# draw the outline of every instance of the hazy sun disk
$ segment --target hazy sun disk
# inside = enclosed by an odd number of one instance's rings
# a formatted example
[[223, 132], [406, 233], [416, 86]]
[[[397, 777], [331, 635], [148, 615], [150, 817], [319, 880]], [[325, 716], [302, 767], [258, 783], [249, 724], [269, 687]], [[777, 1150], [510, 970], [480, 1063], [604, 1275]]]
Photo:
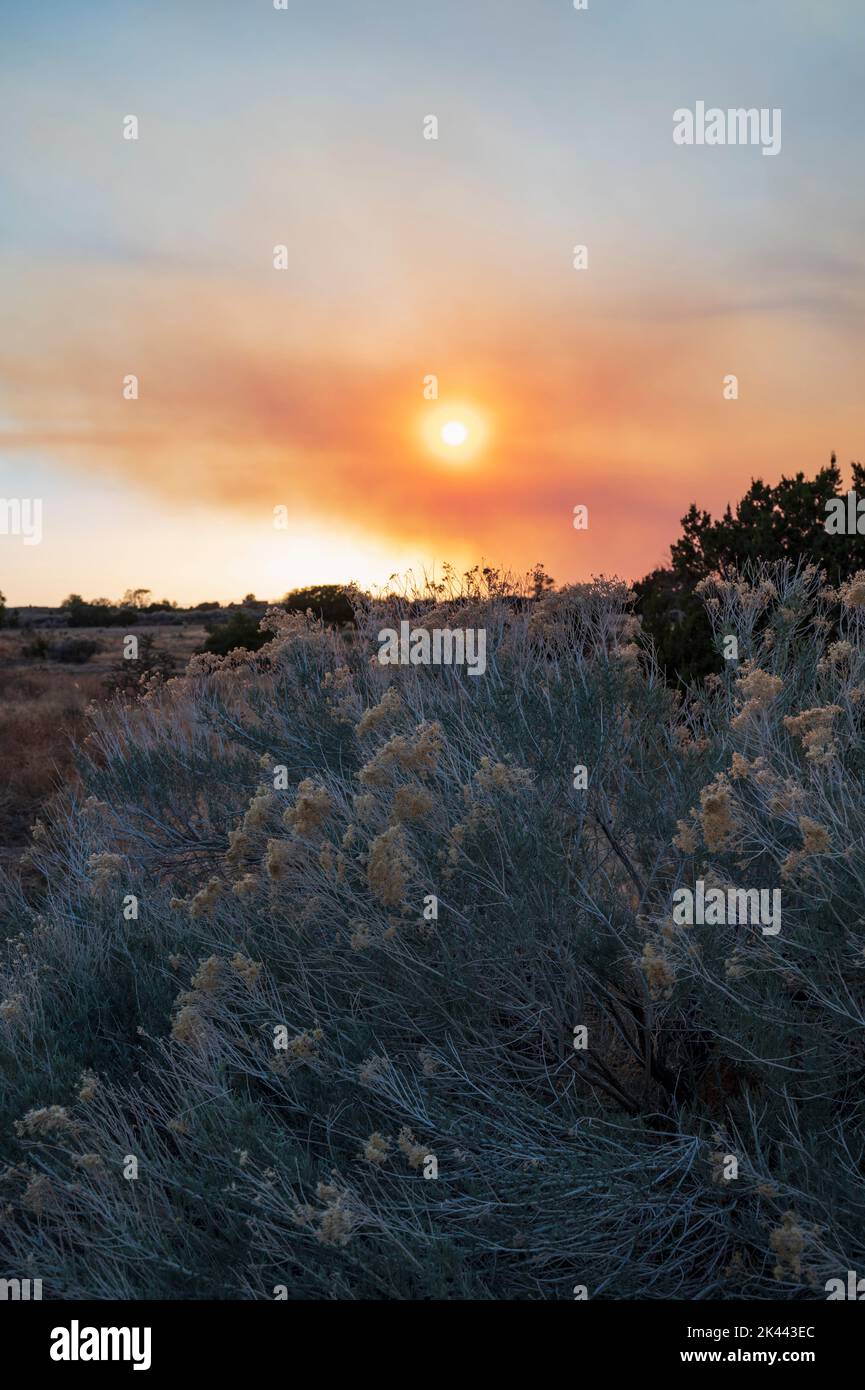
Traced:
[[453, 420], [448, 422], [442, 427], [441, 436], [444, 442], [451, 446], [458, 446], [464, 443], [468, 436], [468, 431], [465, 425], [459, 421]]
[[429, 407], [424, 411], [419, 422], [421, 437], [428, 451], [437, 458], [452, 464], [469, 462], [479, 454], [486, 444], [489, 434], [489, 425], [484, 415], [468, 402], [452, 401]]

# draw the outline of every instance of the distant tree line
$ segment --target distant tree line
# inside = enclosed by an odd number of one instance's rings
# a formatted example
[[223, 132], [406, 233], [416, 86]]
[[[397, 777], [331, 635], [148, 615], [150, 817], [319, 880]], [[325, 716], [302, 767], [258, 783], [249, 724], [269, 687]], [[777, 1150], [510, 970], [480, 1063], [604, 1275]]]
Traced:
[[[312, 612], [313, 616], [323, 621], [328, 625], [341, 626], [354, 623], [354, 610], [345, 588], [338, 585], [319, 585], [290, 591], [279, 606], [291, 612]], [[234, 612], [226, 622], [211, 621], [207, 624], [209, 635], [202, 650], [218, 655], [226, 655], [229, 651], [242, 647], [251, 652], [258, 651], [270, 638], [270, 634], [260, 631], [260, 616], [241, 609]]]
[[[671, 560], [635, 584], [637, 610], [669, 679], [674, 682], [697, 680], [720, 666], [703, 606], [695, 590], [701, 579], [714, 572], [742, 571], [748, 562], [786, 560], [813, 562], [826, 571], [828, 581], [835, 585], [865, 567], [865, 534], [835, 535], [826, 531], [827, 503], [844, 491], [836, 455], [809, 481], [801, 471], [771, 487], [757, 478], [734, 508], [729, 505], [718, 519], [693, 504], [681, 521], [682, 535], [671, 545]], [[104, 598], [88, 601], [73, 593], [60, 606], [69, 627], [129, 626], [160, 613], [199, 614], [209, 634], [201, 650], [221, 655], [240, 647], [257, 652], [270, 638], [259, 629], [265, 603], [249, 593], [239, 605], [205, 601], [185, 610], [170, 600], [151, 601], [147, 589], [128, 590], [116, 604]], [[329, 584], [291, 590], [279, 605], [288, 611], [308, 612], [329, 625], [344, 626], [355, 622], [351, 597], [345, 586]], [[540, 598], [554, 583], [539, 563], [531, 574], [533, 598]], [[856, 461], [852, 465], [852, 489], [865, 499], [865, 467]], [[499, 572], [473, 570], [466, 578], [470, 583], [494, 583]], [[5, 601], [0, 593], [0, 627], [5, 619]]]

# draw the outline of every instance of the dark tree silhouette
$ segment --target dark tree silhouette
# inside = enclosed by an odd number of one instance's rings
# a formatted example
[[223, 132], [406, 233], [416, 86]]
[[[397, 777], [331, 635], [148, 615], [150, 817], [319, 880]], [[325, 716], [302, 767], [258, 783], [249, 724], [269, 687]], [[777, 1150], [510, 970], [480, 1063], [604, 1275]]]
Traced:
[[[749, 561], [800, 560], [816, 563], [834, 584], [865, 568], [865, 534], [837, 535], [826, 532], [827, 502], [847, 492], [834, 453], [828, 466], [821, 468], [811, 481], [801, 472], [772, 486], [756, 478], [734, 509], [730, 505], [718, 519], [692, 505], [682, 521], [683, 534], [671, 547], [671, 566], [660, 568], [635, 585], [638, 596], [637, 608], [671, 679], [691, 680], [721, 667], [711, 644], [708, 623], [694, 588], [701, 579], [713, 572], [741, 571]], [[851, 466], [852, 488], [865, 498], [865, 467], [856, 461]]]

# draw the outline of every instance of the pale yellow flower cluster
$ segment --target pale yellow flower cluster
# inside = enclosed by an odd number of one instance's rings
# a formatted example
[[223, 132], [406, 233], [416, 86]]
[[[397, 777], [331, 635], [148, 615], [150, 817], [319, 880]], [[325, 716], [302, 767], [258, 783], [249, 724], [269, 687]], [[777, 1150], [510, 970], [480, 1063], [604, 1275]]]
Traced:
[[213, 954], [207, 958], [200, 961], [198, 969], [192, 979], [191, 983], [194, 990], [202, 994], [215, 994], [220, 988], [223, 982], [224, 963], [217, 955]]
[[493, 764], [489, 757], [484, 756], [480, 760], [474, 779], [480, 789], [485, 792], [503, 791], [507, 793], [515, 793], [532, 788], [534, 779], [531, 772], [527, 769], [510, 767], [500, 762]]
[[430, 792], [419, 783], [403, 785], [397, 788], [393, 798], [390, 820], [393, 825], [402, 822], [419, 822], [428, 819], [434, 808], [434, 800]]
[[318, 1027], [311, 1030], [307, 1029], [290, 1039], [286, 1051], [286, 1055], [293, 1060], [301, 1060], [306, 1061], [318, 1059], [320, 1045], [324, 1038], [324, 1031]]
[[650, 994], [653, 999], [670, 998], [672, 994], [676, 976], [675, 966], [663, 954], [658, 952], [652, 942], [647, 942], [642, 950], [641, 965], [645, 975]]
[[798, 819], [799, 827], [802, 833], [803, 841], [801, 849], [790, 851], [781, 868], [782, 877], [787, 878], [794, 874], [808, 856], [825, 854], [831, 851], [831, 838], [827, 829], [807, 816], [801, 815]]
[[827, 659], [830, 665], [834, 667], [844, 664], [849, 664], [854, 654], [855, 649], [849, 641], [843, 640], [839, 640], [830, 644], [827, 651]]
[[775, 790], [770, 802], [770, 809], [773, 814], [780, 817], [796, 814], [798, 808], [806, 798], [806, 791], [792, 779], [785, 779]]
[[42, 1137], [54, 1133], [74, 1133], [77, 1127], [75, 1122], [65, 1107], [57, 1105], [27, 1111], [22, 1119], [14, 1122], [15, 1133], [22, 1137]]
[[269, 839], [267, 844], [264, 862], [266, 871], [270, 878], [277, 881], [285, 877], [288, 872], [298, 864], [298, 848], [292, 840], [285, 840]]
[[208, 675], [222, 668], [222, 658], [215, 653], [197, 653], [190, 657], [185, 670], [185, 674], [191, 677]]
[[277, 799], [272, 790], [266, 786], [260, 786], [251, 801], [242, 823], [242, 829], [246, 831], [260, 830], [266, 827], [272, 812], [277, 803]]
[[795, 716], [785, 716], [783, 722], [786, 728], [800, 739], [808, 759], [819, 764], [827, 763], [837, 756], [837, 746], [834, 741], [833, 730], [833, 719], [843, 711], [836, 704], [806, 710]]
[[628, 642], [614, 647], [611, 654], [613, 657], [623, 661], [631, 670], [636, 670], [640, 654], [640, 648], [636, 643]]
[[123, 856], [116, 854], [104, 852], [91, 855], [88, 861], [88, 866], [93, 876], [92, 883], [92, 895], [103, 892], [125, 872], [126, 862]]
[[364, 1060], [358, 1070], [358, 1079], [363, 1086], [372, 1086], [379, 1079], [388, 1074], [391, 1069], [391, 1064], [387, 1058], [379, 1055], [373, 1055]]
[[711, 850], [722, 850], [728, 847], [735, 836], [737, 828], [732, 811], [733, 804], [731, 790], [725, 774], [719, 773], [712, 783], [702, 789], [700, 793], [700, 816], [705, 844]]
[[738, 713], [731, 721], [731, 728], [742, 731], [759, 714], [765, 711], [777, 697], [783, 687], [783, 679], [744, 661], [737, 672], [737, 694], [742, 703]]
[[191, 990], [180, 993], [175, 1002], [176, 1012], [172, 1021], [171, 1035], [179, 1042], [193, 1048], [203, 1048], [208, 1036], [208, 1024], [201, 1005], [207, 1006], [207, 1001], [219, 993], [226, 981], [227, 963], [216, 954], [200, 960], [196, 971], [191, 981]]
[[408, 884], [415, 870], [415, 866], [408, 851], [402, 828], [396, 824], [379, 835], [371, 842], [367, 867], [367, 878], [371, 892], [380, 901], [387, 906], [396, 906], [403, 902]]
[[397, 688], [391, 685], [386, 691], [378, 704], [365, 711], [357, 725], [356, 730], [359, 737], [363, 737], [368, 734], [377, 730], [384, 724], [392, 721], [404, 712], [402, 701]]
[[225, 856], [226, 863], [231, 867], [235, 867], [250, 855], [252, 847], [250, 836], [240, 827], [229, 831], [228, 835], [229, 847]]
[[100, 1081], [98, 1075], [92, 1072], [86, 1071], [81, 1073], [80, 1082], [80, 1087], [78, 1093], [78, 1099], [84, 1103], [88, 1103], [94, 1100], [100, 1085]]
[[805, 816], [799, 816], [799, 826], [803, 835], [803, 852], [807, 854], [825, 854], [830, 848], [831, 841], [829, 833], [825, 827]]
[[680, 818], [677, 822], [677, 834], [673, 837], [672, 844], [684, 853], [692, 854], [698, 850], [698, 840], [695, 827]]
[[307, 616], [295, 610], [290, 611], [278, 606], [268, 606], [259, 624], [261, 631], [272, 633], [276, 636], [281, 637], [292, 636], [306, 633], [308, 627]]
[[222, 880], [214, 876], [190, 900], [175, 898], [171, 898], [170, 905], [173, 909], [187, 908], [193, 918], [198, 918], [209, 913], [215, 905], [221, 895], [223, 888]]
[[30, 1179], [22, 1196], [22, 1205], [35, 1215], [40, 1216], [44, 1213], [45, 1209], [53, 1205], [57, 1199], [57, 1194], [50, 1179], [44, 1174], [35, 1174]]
[[344, 882], [348, 862], [343, 854], [337, 850], [331, 841], [324, 839], [317, 858], [318, 865], [327, 876], [335, 876], [338, 882]]
[[328, 700], [328, 708], [338, 723], [353, 725], [359, 700], [355, 691], [351, 669], [346, 666], [341, 666], [332, 671], [326, 672], [322, 684], [322, 688], [332, 692], [336, 698]]
[[335, 805], [325, 787], [316, 784], [310, 779], [305, 779], [298, 786], [294, 805], [284, 812], [283, 822], [299, 836], [309, 838], [316, 834], [321, 833], [322, 827], [333, 811]]
[[756, 586], [751, 586], [746, 580], [739, 578], [727, 578], [716, 572], [701, 580], [695, 587], [695, 592], [704, 596], [712, 591], [735, 601], [746, 611], [759, 611], [779, 595], [774, 582], [767, 579], [761, 580]]
[[397, 1143], [400, 1149], [405, 1156], [410, 1167], [416, 1169], [421, 1167], [428, 1158], [434, 1156], [429, 1148], [418, 1143], [410, 1128], [403, 1126], [399, 1131]]
[[782, 1225], [774, 1229], [770, 1234], [770, 1247], [779, 1259], [773, 1271], [774, 1277], [779, 1280], [789, 1275], [800, 1278], [802, 1273], [802, 1254], [805, 1244], [805, 1231], [798, 1223], [798, 1219], [793, 1211], [787, 1211], [782, 1218]]
[[322, 1244], [346, 1246], [356, 1223], [355, 1217], [348, 1204], [348, 1193], [330, 1184], [320, 1183], [317, 1188], [317, 1197], [327, 1204], [318, 1217], [318, 1228], [315, 1236]]
[[256, 962], [237, 952], [230, 962], [232, 970], [242, 979], [248, 990], [252, 991], [258, 982], [263, 967], [261, 962]]
[[306, 1029], [289, 1040], [286, 1047], [278, 1051], [271, 1061], [271, 1069], [278, 1074], [285, 1073], [298, 1064], [319, 1062], [320, 1058], [320, 1045], [325, 1035], [321, 1028]]
[[386, 786], [395, 768], [409, 771], [419, 776], [427, 776], [436, 771], [439, 757], [444, 747], [444, 735], [440, 724], [433, 722], [419, 725], [413, 736], [395, 735], [386, 743], [360, 771], [359, 778], [362, 784], [369, 786]]
[[865, 607], [865, 571], [858, 571], [847, 583], [841, 586], [840, 591], [841, 600], [845, 606], [852, 608], [860, 608]]
[[178, 1011], [172, 1021], [171, 1033], [175, 1040], [187, 1046], [195, 1048], [202, 1048], [207, 1038], [207, 1024], [197, 1007], [193, 1004], [185, 1004]]
[[[263, 785], [258, 787], [238, 828], [229, 831], [229, 847], [225, 857], [228, 866], [236, 867], [252, 854], [252, 835], [265, 829], [270, 821], [275, 809], [278, 805], [278, 799], [267, 785]], [[266, 757], [262, 761], [269, 765], [270, 759]]]
[[382, 1166], [386, 1161], [391, 1151], [391, 1143], [377, 1131], [369, 1136], [364, 1145], [363, 1156], [366, 1161], [375, 1166]]

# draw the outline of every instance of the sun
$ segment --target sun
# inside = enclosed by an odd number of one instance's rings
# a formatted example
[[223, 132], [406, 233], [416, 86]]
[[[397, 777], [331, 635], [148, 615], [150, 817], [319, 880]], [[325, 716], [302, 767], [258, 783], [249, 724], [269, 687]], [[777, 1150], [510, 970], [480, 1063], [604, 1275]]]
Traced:
[[488, 414], [466, 400], [451, 400], [447, 402], [440, 402], [424, 410], [418, 422], [420, 437], [428, 452], [435, 458], [452, 466], [461, 466], [475, 461], [484, 450], [490, 437], [490, 426]]
[[463, 422], [456, 420], [450, 420], [443, 425], [441, 432], [441, 437], [444, 443], [453, 447], [457, 447], [465, 443], [468, 437], [468, 430]]

